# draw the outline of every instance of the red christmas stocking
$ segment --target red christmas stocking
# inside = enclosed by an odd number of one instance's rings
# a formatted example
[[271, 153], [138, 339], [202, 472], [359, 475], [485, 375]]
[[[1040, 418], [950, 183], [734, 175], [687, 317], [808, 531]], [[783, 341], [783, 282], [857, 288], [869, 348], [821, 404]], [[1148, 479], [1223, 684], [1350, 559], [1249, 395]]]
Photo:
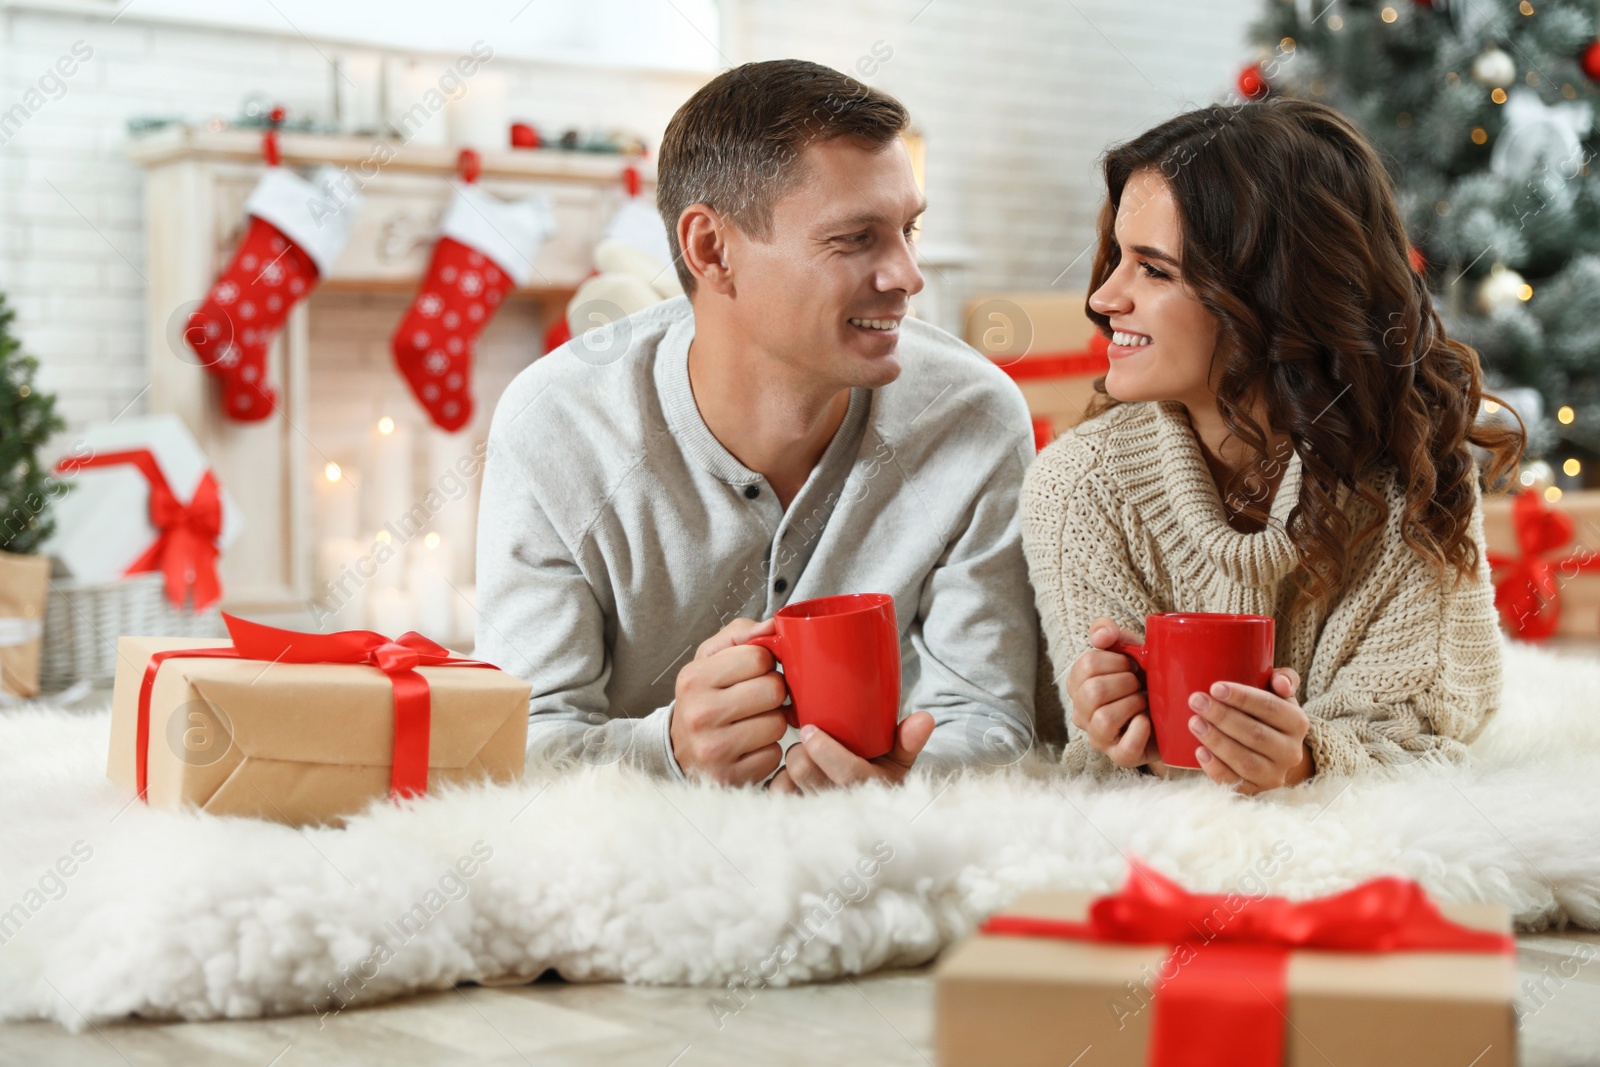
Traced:
[[479, 335], [510, 289], [528, 283], [536, 273], [533, 263], [544, 240], [556, 230], [548, 202], [542, 196], [516, 203], [505, 203], [471, 185], [458, 185], [418, 294], [394, 334], [391, 345], [397, 367], [434, 423], [446, 431], [456, 432], [469, 422], [475, 409], [470, 391], [472, 362]]
[[233, 259], [187, 324], [186, 339], [207, 370], [221, 380], [224, 415], [239, 421], [266, 419], [276, 408], [276, 392], [267, 381], [268, 352], [272, 341], [294, 305], [308, 294], [344, 248], [359, 204], [359, 194], [319, 186], [272, 166], [247, 200], [248, 230]]

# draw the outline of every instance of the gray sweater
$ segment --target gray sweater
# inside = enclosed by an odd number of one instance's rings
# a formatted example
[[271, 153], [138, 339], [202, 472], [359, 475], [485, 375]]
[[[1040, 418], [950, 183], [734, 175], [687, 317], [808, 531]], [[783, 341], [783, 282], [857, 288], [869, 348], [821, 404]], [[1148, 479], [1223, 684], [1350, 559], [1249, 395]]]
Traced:
[[786, 512], [765, 479], [736, 460], [705, 427], [688, 380], [688, 350], [695, 329], [691, 305], [680, 296], [571, 343], [534, 362], [506, 389], [492, 420], [479, 520], [476, 655], [530, 681], [530, 760], [628, 761], [659, 776], [681, 778], [668, 733], [677, 673], [699, 645], [735, 617], [765, 619], [788, 602], [847, 592], [891, 593], [902, 638], [902, 718], [919, 709], [932, 712], [937, 726], [917, 765], [939, 770], [1012, 761], [1031, 743], [1038, 628], [1020, 538], [1017, 496], [1034, 452], [1026, 404], [1004, 373], [954, 337], [913, 318], [902, 325], [900, 378], [883, 388], [854, 390], [842, 426]]

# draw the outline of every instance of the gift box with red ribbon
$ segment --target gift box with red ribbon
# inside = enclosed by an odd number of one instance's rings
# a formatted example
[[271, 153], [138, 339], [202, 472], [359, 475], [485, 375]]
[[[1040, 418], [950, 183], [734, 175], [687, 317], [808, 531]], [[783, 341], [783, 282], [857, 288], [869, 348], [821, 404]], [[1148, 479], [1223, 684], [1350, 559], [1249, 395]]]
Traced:
[[1485, 533], [1495, 589], [1495, 601], [1505, 633], [1522, 640], [1542, 641], [1554, 636], [1600, 637], [1600, 491], [1579, 491], [1563, 494], [1551, 505], [1536, 491], [1522, 491], [1510, 496], [1489, 497], [1484, 501]]
[[212, 813], [250, 816], [297, 825], [341, 822], [377, 797], [417, 797], [446, 783], [515, 780], [524, 771], [529, 683], [482, 662], [461, 658], [415, 632], [393, 639], [371, 631], [302, 634], [224, 615], [231, 641], [136, 637], [120, 638], [107, 776], [154, 807], [194, 807]]
[[43, 551], [59, 559], [73, 578], [87, 584], [107, 583], [136, 573], [163, 572], [167, 597], [176, 608], [201, 611], [215, 604], [223, 594], [217, 567], [219, 554], [243, 532], [243, 514], [217, 480], [203, 451], [177, 415], [115, 421], [89, 430], [55, 466], [55, 471], [75, 486], [54, 502], [56, 529]]
[[1515, 962], [1508, 912], [1498, 905], [1434, 905], [1417, 884], [1397, 877], [1378, 878], [1341, 894], [1302, 902], [1262, 895], [1192, 893], [1135, 861], [1124, 889], [1108, 896], [1063, 892], [1026, 893], [943, 958], [936, 973], [936, 1030], [941, 1067], [1066, 1064], [1082, 1067], [1296, 1067], [1330, 1063], [1382, 1067], [1512, 1067], [1516, 1062]]

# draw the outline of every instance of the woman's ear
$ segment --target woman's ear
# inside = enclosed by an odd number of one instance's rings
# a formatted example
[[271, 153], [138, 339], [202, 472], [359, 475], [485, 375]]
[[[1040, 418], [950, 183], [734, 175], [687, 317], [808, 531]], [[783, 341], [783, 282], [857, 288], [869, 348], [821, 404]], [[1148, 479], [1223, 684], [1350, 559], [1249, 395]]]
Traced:
[[697, 203], [686, 208], [678, 220], [678, 237], [684, 263], [696, 281], [696, 290], [703, 286], [721, 295], [731, 295], [733, 286], [732, 273], [728, 259], [728, 240], [730, 224], [708, 205]]

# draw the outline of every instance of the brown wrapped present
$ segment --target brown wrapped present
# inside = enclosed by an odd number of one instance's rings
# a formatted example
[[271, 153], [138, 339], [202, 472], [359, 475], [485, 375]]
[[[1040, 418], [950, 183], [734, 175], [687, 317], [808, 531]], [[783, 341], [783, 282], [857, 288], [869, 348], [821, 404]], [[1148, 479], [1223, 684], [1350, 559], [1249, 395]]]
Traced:
[[1497, 905], [1432, 905], [1415, 884], [1398, 878], [1378, 879], [1339, 895], [1298, 904], [1276, 897], [1195, 896], [1136, 863], [1127, 888], [1109, 898], [1069, 892], [1028, 893], [943, 958], [936, 971], [936, 1028], [940, 1067], [1002, 1067], [1070, 1063], [1077, 1067], [1158, 1067], [1358, 1064], [1362, 1067], [1512, 1067], [1516, 1063], [1515, 966], [1508, 913]]
[[1564, 492], [1552, 504], [1536, 491], [1486, 496], [1483, 503], [1485, 533], [1503, 628], [1513, 637], [1535, 641], [1551, 638], [1592, 638], [1600, 633], [1600, 490]]
[[[396, 642], [362, 630], [335, 634], [293, 634], [226, 616], [234, 641], [124, 636], [120, 639], [107, 776], [164, 809], [192, 805], [210, 813], [252, 816], [296, 825], [342, 821], [377, 797], [415, 795], [448, 783], [517, 779], [524, 771], [529, 684], [511, 674], [456, 658], [411, 633]], [[334, 646], [359, 651], [332, 663], [326, 654], [329, 639], [348, 639]], [[438, 650], [418, 657], [409, 639]]]
[[14, 696], [33, 697], [39, 693], [40, 641], [51, 564], [47, 557], [0, 551], [0, 688]]

